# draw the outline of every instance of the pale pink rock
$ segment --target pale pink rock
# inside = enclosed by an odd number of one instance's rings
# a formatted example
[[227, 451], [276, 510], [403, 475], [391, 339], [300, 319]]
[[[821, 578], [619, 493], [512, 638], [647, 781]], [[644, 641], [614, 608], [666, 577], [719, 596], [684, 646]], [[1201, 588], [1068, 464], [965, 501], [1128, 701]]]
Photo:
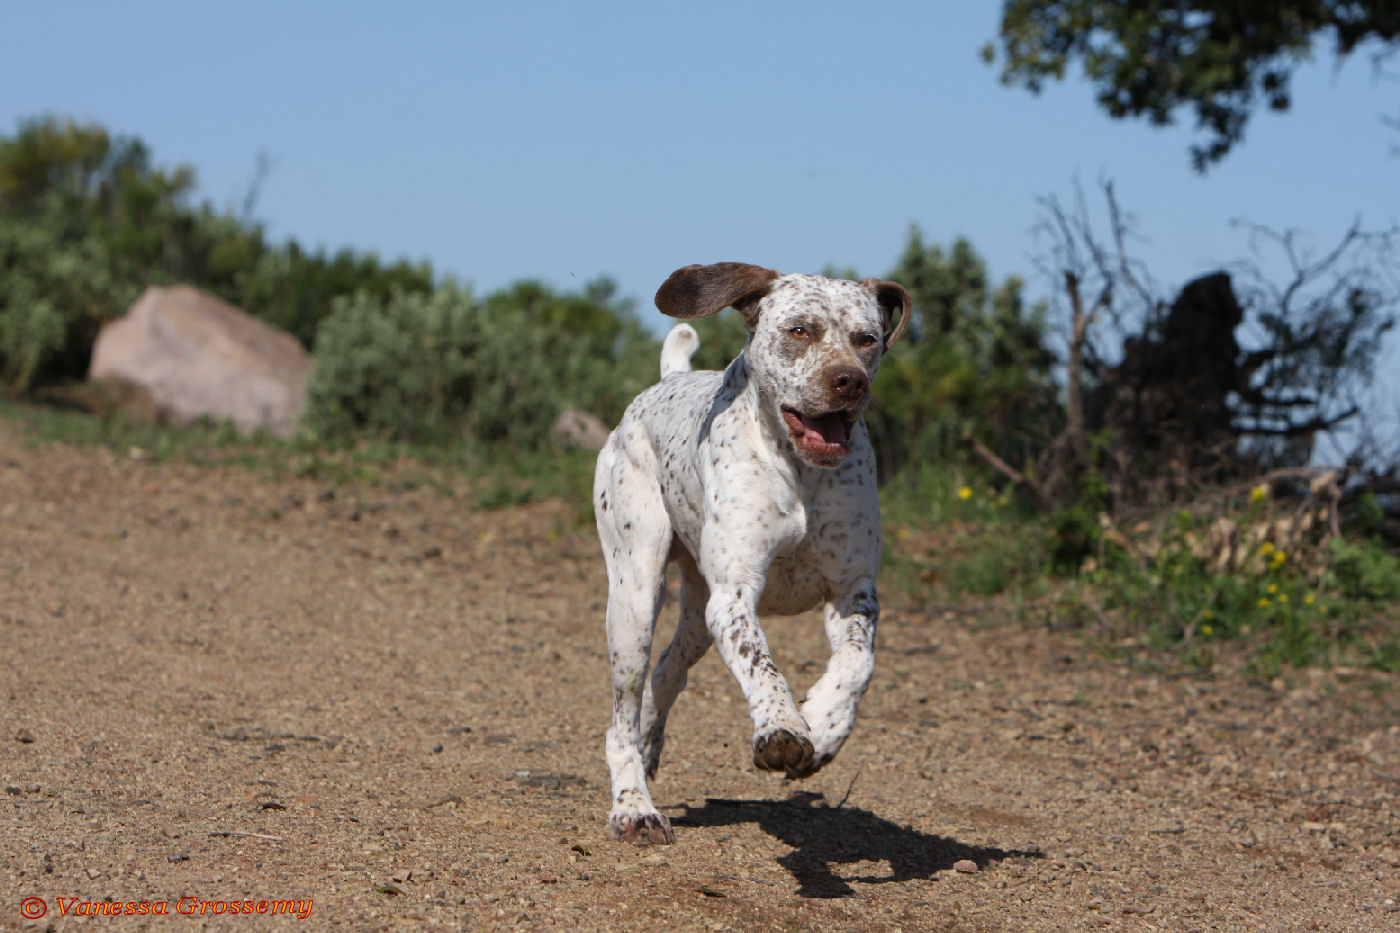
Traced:
[[265, 429], [279, 436], [287, 436], [304, 403], [309, 356], [294, 337], [209, 294], [187, 285], [167, 288], [148, 288], [126, 314], [104, 326], [95, 342], [88, 379], [144, 390], [160, 414], [182, 424], [204, 416], [231, 421], [245, 433]]

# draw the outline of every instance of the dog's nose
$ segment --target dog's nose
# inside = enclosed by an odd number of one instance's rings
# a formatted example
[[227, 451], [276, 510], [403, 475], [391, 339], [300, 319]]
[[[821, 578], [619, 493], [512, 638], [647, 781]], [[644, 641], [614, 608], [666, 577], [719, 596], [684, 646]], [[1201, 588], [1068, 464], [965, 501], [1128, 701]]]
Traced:
[[868, 380], [864, 371], [854, 367], [837, 367], [829, 371], [828, 376], [830, 386], [836, 396], [846, 401], [858, 401], [864, 396], [868, 388]]

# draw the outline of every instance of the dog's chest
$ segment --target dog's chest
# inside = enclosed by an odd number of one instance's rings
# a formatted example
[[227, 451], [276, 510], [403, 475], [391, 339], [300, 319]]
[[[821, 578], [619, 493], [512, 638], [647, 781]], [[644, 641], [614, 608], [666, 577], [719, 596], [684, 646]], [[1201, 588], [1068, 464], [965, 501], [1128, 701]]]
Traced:
[[816, 608], [829, 598], [830, 583], [817, 562], [804, 558], [801, 546], [793, 555], [777, 557], [769, 569], [759, 604], [760, 613], [793, 614]]
[[857, 432], [849, 461], [831, 470], [799, 465], [787, 449], [790, 444], [776, 416], [765, 418], [751, 392], [745, 392], [732, 367], [730, 373], [684, 373], [669, 377], [651, 391], [655, 398], [641, 411], [655, 456], [660, 498], [676, 537], [709, 577], [712, 570], [724, 578], [759, 573], [764, 584], [760, 611], [792, 613], [815, 607], [830, 596], [833, 582], [851, 580], [865, 571], [857, 545], [879, 547], [869, 530], [878, 526], [878, 504], [873, 501], [873, 467], [863, 429]]

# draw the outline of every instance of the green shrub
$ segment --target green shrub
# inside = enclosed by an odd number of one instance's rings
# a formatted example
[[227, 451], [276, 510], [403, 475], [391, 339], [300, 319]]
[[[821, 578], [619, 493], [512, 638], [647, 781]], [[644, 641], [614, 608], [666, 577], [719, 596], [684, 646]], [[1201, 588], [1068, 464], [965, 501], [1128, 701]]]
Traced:
[[521, 283], [478, 303], [466, 290], [449, 283], [429, 294], [397, 293], [384, 302], [364, 293], [339, 301], [318, 332], [303, 424], [312, 434], [327, 438], [348, 438], [364, 434], [385, 439], [437, 444], [462, 442], [509, 446], [519, 452], [545, 449], [556, 417], [567, 407], [578, 408], [613, 424], [631, 397], [656, 378], [658, 346], [634, 319], [626, 305], [611, 304], [608, 284], [596, 283], [582, 294], [557, 294], [539, 283]]
[[1400, 560], [1386, 552], [1380, 545], [1370, 541], [1360, 542], [1336, 538], [1329, 542], [1331, 560], [1325, 580], [1346, 598], [1381, 602], [1400, 599]]
[[1075, 575], [1086, 561], [1098, 552], [1102, 533], [1102, 529], [1094, 509], [1087, 505], [1079, 504], [1060, 509], [1051, 516], [1051, 525], [1049, 554], [1051, 567], [1057, 574]]
[[487, 441], [504, 441], [523, 450], [542, 450], [548, 443], [548, 432], [562, 409], [575, 408], [596, 416], [609, 425], [614, 425], [633, 396], [659, 379], [659, 342], [635, 319], [630, 302], [616, 300], [614, 283], [605, 278], [587, 284], [581, 292], [559, 293], [540, 283], [524, 281], [489, 297], [483, 310], [484, 343], [476, 374], [476, 389], [481, 403], [473, 414], [472, 431]]
[[995, 489], [978, 472], [944, 463], [923, 462], [898, 473], [881, 488], [882, 513], [886, 529], [886, 559], [903, 587], [918, 598], [932, 598], [934, 585], [944, 587], [952, 597], [967, 594], [990, 596], [1011, 592], [1019, 598], [1042, 577], [1046, 561], [1045, 537], [1038, 524], [1008, 490]]
[[92, 343], [102, 322], [135, 299], [137, 289], [114, 278], [103, 246], [91, 236], [65, 237], [56, 204], [51, 209], [36, 217], [16, 217], [0, 211], [0, 388], [12, 395], [28, 392], [38, 385], [60, 379], [81, 377], [86, 372]]
[[1182, 649], [1188, 659], [1208, 668], [1219, 654], [1211, 646], [1237, 640], [1249, 646], [1249, 669], [1259, 677], [1271, 678], [1284, 668], [1346, 662], [1393, 670], [1400, 653], [1400, 633], [1394, 625], [1394, 601], [1400, 598], [1400, 561], [1373, 543], [1334, 538], [1323, 546], [1287, 551], [1251, 534], [1249, 529], [1269, 527], [1272, 516], [1256, 502], [1237, 515], [1241, 541], [1255, 540], [1226, 565], [1211, 559], [1203, 529], [1180, 512], [1154, 536], [1135, 541], [1131, 550], [1109, 549], [1103, 564], [1084, 574], [1100, 591], [1104, 607], [1117, 622], [1119, 633], [1145, 637], [1150, 645]]
[[441, 440], [463, 420], [472, 402], [472, 362], [481, 344], [480, 321], [470, 292], [448, 285], [430, 294], [399, 293], [384, 302], [364, 293], [336, 300], [333, 313], [323, 322], [317, 334], [317, 350], [307, 384], [307, 402], [301, 421], [314, 435], [343, 439], [363, 433], [385, 439], [420, 442]]
[[361, 293], [383, 302], [398, 294], [428, 294], [435, 286], [429, 265], [404, 262], [384, 263], [373, 254], [342, 249], [333, 254], [304, 251], [295, 240], [276, 247], [264, 246], [260, 229], [250, 231], [226, 218], [210, 217], [206, 223], [230, 227], [215, 239], [207, 288], [292, 334], [314, 351], [319, 325], [334, 311], [336, 299]]
[[0, 297], [0, 381], [9, 393], [17, 394], [29, 388], [42, 368], [64, 345], [67, 326], [62, 316], [51, 303], [40, 298], [26, 283], [9, 283]]
[[1036, 575], [1043, 567], [1044, 555], [1038, 541], [1031, 537], [1002, 534], [986, 533], [981, 535], [977, 546], [969, 550], [968, 555], [955, 561], [950, 574], [949, 589], [954, 596], [964, 592], [986, 596], [998, 595], [1009, 590], [1019, 583]]

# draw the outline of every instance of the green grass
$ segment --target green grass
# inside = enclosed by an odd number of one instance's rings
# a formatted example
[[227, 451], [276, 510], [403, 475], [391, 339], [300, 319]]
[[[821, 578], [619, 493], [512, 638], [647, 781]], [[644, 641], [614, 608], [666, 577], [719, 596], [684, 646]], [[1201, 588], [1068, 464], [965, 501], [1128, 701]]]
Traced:
[[104, 447], [133, 460], [244, 468], [272, 481], [291, 478], [310, 479], [336, 486], [363, 485], [408, 489], [426, 486], [445, 496], [464, 495], [471, 506], [483, 509], [501, 508], [557, 497], [576, 505], [578, 522], [591, 520], [591, 489], [594, 454], [581, 451], [520, 452], [465, 442], [447, 445], [421, 445], [366, 439], [344, 443], [330, 443], [299, 437], [280, 439], [264, 433], [246, 437], [227, 423], [204, 422], [178, 427], [116, 415], [97, 415], [83, 410], [0, 400], [0, 418], [17, 426], [24, 443], [35, 445], [54, 443]]

